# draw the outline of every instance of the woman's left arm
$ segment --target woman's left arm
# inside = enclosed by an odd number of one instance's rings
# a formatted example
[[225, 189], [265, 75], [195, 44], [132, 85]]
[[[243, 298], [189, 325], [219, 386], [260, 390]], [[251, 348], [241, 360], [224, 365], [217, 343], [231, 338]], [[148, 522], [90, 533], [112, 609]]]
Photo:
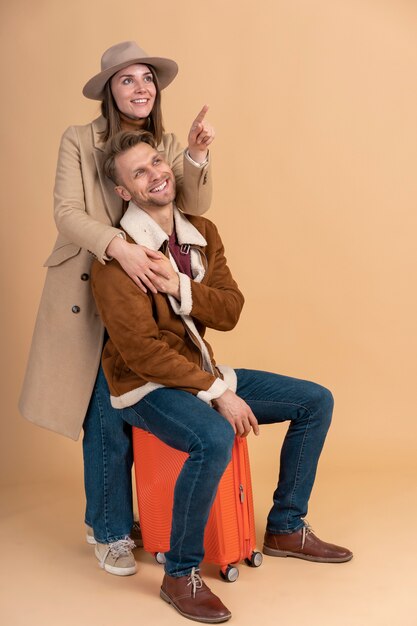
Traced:
[[176, 204], [183, 212], [193, 215], [202, 215], [210, 208], [212, 194], [212, 182], [210, 161], [208, 147], [214, 139], [214, 129], [204, 119], [208, 107], [204, 106], [192, 124], [188, 138], [188, 145], [185, 151], [174, 134], [164, 136], [164, 145], [167, 159], [175, 176], [177, 189]]

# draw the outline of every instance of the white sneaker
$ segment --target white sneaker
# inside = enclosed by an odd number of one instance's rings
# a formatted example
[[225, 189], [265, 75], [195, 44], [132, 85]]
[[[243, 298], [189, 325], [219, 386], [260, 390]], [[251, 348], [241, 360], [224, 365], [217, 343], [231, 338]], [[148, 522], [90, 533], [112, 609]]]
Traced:
[[135, 559], [132, 550], [135, 546], [135, 543], [128, 537], [108, 544], [101, 544], [96, 542], [95, 547], [95, 554], [99, 562], [100, 567], [112, 574], [123, 576], [135, 574], [137, 570]]

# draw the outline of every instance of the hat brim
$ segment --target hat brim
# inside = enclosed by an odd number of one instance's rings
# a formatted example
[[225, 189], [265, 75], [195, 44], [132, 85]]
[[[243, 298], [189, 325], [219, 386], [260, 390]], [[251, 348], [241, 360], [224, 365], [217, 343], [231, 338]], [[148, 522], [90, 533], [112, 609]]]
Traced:
[[111, 67], [99, 73], [89, 80], [85, 85], [82, 92], [85, 97], [95, 100], [102, 100], [103, 98], [105, 83], [116, 73], [125, 67], [134, 64], [142, 64], [150, 66], [155, 70], [158, 80], [158, 85], [161, 90], [168, 86], [174, 79], [178, 72], [178, 66], [176, 62], [170, 59], [158, 57], [142, 57], [132, 59]]

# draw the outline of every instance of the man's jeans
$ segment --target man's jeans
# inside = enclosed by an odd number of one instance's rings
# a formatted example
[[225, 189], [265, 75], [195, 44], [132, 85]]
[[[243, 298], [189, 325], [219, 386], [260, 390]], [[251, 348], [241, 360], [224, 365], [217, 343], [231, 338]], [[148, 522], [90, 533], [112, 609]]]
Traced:
[[[233, 428], [216, 410], [189, 393], [176, 389], [162, 388], [152, 392], [135, 405], [122, 411], [124, 421], [151, 432], [170, 446], [186, 452], [190, 455], [179, 476], [175, 488], [170, 550], [166, 554], [166, 572], [172, 576], [183, 576], [199, 565], [204, 556], [203, 541], [205, 527], [220, 479], [230, 459], [234, 438]], [[261, 425], [290, 420], [290, 424], [281, 451], [279, 481], [273, 496], [274, 503], [268, 517], [267, 530], [273, 533], [290, 533], [298, 530], [304, 525], [303, 518], [307, 513], [308, 502], [315, 478], [318, 461], [331, 420], [334, 399], [328, 390], [314, 383], [260, 371], [237, 369], [236, 373], [238, 381], [237, 394], [248, 403]], [[117, 484], [120, 476], [114, 476], [114, 480]]]

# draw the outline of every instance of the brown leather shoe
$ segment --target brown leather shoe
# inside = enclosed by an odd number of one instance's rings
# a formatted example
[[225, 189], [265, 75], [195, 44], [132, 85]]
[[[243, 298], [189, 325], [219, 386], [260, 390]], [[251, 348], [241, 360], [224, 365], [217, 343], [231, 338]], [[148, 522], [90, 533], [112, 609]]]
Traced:
[[289, 556], [316, 562], [335, 563], [339, 563], [349, 561], [353, 556], [352, 552], [346, 548], [324, 542], [315, 536], [310, 526], [307, 524], [298, 531], [288, 534], [274, 534], [266, 531], [264, 540], [263, 553], [272, 556], [285, 557]]
[[214, 594], [210, 590], [200, 577], [198, 569], [194, 568], [188, 576], [174, 577], [165, 574], [161, 588], [160, 597], [173, 606], [181, 615], [192, 620], [205, 623], [218, 623], [226, 621], [231, 617], [230, 611], [226, 608], [218, 597]]
[[143, 547], [143, 542], [141, 530], [139, 521], [134, 521], [130, 534], [130, 538], [135, 542], [136, 547]]

